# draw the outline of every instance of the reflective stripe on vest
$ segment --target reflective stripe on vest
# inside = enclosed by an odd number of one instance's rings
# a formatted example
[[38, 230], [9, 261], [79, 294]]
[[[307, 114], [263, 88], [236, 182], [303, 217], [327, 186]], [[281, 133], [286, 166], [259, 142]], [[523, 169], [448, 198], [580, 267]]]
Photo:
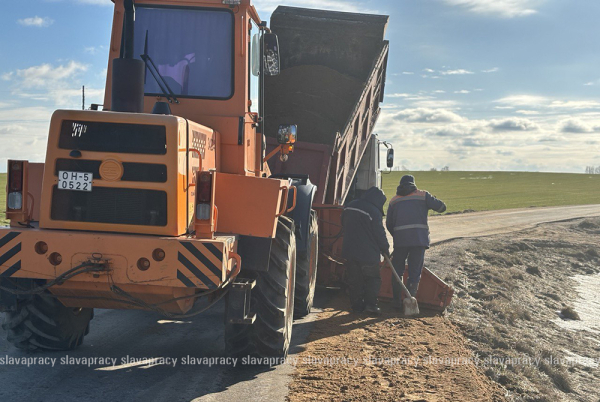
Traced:
[[393, 205], [399, 202], [403, 201], [418, 200], [425, 201], [425, 196], [423, 195], [408, 195], [404, 197], [395, 198], [397, 199], [391, 201], [389, 205]]
[[346, 208], [343, 210], [348, 211], [353, 211], [361, 213], [367, 216], [371, 221], [373, 220], [370, 214], [362, 210], [355, 208], [353, 208], [349, 207], [351, 208]]
[[411, 195], [403, 196], [399, 196], [393, 197], [395, 198], [390, 201], [390, 205], [393, 205], [399, 202], [403, 201], [416, 200], [420, 200], [424, 201], [426, 200], [426, 196], [424, 192], [422, 193], [424, 194], [415, 194], [414, 191]]
[[394, 231], [400, 231], [410, 229], [429, 229], [428, 225], [420, 224], [413, 224], [411, 225], [406, 225], [394, 227]]

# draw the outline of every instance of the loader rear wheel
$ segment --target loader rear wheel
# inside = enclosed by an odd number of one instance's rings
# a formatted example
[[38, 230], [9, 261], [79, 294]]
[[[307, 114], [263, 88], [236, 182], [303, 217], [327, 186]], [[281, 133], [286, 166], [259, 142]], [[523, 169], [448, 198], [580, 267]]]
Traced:
[[318, 253], [318, 223], [316, 211], [311, 210], [309, 225], [308, 246], [307, 250], [298, 253], [297, 265], [294, 318], [300, 318], [304, 317], [310, 313], [313, 305], [316, 284]]
[[248, 272], [242, 275], [246, 278], [256, 279], [256, 285], [251, 294], [250, 312], [257, 315], [254, 324], [250, 325], [231, 324], [225, 323], [225, 337], [226, 351], [228, 355], [238, 357], [250, 356], [254, 357], [283, 359], [287, 356], [291, 339], [293, 320], [296, 261], [296, 244], [293, 221], [285, 217], [280, 217], [277, 226], [276, 237], [272, 243], [269, 268], [267, 272]]
[[53, 297], [48, 293], [32, 296], [31, 299], [20, 302], [17, 311], [6, 313], [2, 326], [7, 332], [7, 340], [19, 349], [30, 351], [39, 350], [73, 350], [82, 344], [84, 336], [89, 332], [89, 324], [93, 316], [93, 309], [87, 308], [72, 308], [66, 307], [57, 299]]

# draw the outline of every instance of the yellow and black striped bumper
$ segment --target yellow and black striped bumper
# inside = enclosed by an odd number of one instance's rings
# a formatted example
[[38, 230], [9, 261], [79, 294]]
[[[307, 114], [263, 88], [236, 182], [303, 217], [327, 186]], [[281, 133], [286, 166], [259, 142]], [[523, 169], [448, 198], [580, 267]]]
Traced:
[[17, 231], [9, 231], [7, 232], [0, 232], [0, 277], [11, 277], [17, 273], [21, 268], [21, 255], [22, 245], [20, 237], [21, 233]]
[[[237, 241], [235, 236], [219, 236], [212, 240], [201, 240], [184, 237], [167, 237], [114, 234], [32, 229], [0, 228], [0, 277], [42, 279], [49, 280], [84, 262], [100, 257], [108, 262], [109, 270], [105, 273], [87, 273], [72, 278], [68, 282], [81, 282], [163, 286], [205, 289], [214, 289], [223, 283], [235, 264], [240, 262], [236, 253]], [[150, 263], [148, 269], [140, 269], [138, 261], [146, 258]], [[153, 257], [156, 250], [164, 250], [164, 259], [159, 261]], [[52, 254], [60, 254], [62, 263], [53, 266]], [[42, 242], [47, 246], [47, 251], [40, 255], [38, 244]]]

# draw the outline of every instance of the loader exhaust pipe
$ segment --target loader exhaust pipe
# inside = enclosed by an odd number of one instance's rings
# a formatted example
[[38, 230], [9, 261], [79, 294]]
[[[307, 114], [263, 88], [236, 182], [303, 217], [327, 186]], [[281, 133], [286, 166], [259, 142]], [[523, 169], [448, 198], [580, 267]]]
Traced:
[[124, 16], [122, 57], [113, 60], [112, 73], [111, 110], [117, 112], [142, 113], [144, 109], [144, 86], [145, 64], [141, 59], [135, 59], [134, 52], [134, 39], [135, 9], [133, 0], [124, 0], [124, 6], [125, 12]]

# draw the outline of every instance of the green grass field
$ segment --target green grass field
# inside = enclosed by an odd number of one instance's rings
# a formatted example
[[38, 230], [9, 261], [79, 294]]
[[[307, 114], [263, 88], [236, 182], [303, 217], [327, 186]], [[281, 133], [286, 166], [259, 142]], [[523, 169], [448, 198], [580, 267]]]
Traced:
[[[600, 175], [541, 173], [511, 172], [409, 172], [414, 175], [418, 187], [428, 191], [444, 201], [448, 207], [448, 212], [458, 212], [466, 210], [473, 210], [477, 211], [532, 207], [593, 204], [600, 203]], [[383, 175], [383, 187], [389, 201], [394, 195], [400, 179], [405, 172], [394, 172]], [[0, 175], [0, 224], [5, 224], [5, 203], [6, 173]]]
[[531, 207], [595, 204], [600, 203], [600, 175], [544, 173], [512, 172], [393, 172], [383, 175], [383, 189], [389, 201], [395, 194], [400, 178], [405, 174], [413, 174], [418, 187], [429, 192], [445, 202], [448, 208], [448, 212], [457, 212], [467, 210], [479, 211]]

